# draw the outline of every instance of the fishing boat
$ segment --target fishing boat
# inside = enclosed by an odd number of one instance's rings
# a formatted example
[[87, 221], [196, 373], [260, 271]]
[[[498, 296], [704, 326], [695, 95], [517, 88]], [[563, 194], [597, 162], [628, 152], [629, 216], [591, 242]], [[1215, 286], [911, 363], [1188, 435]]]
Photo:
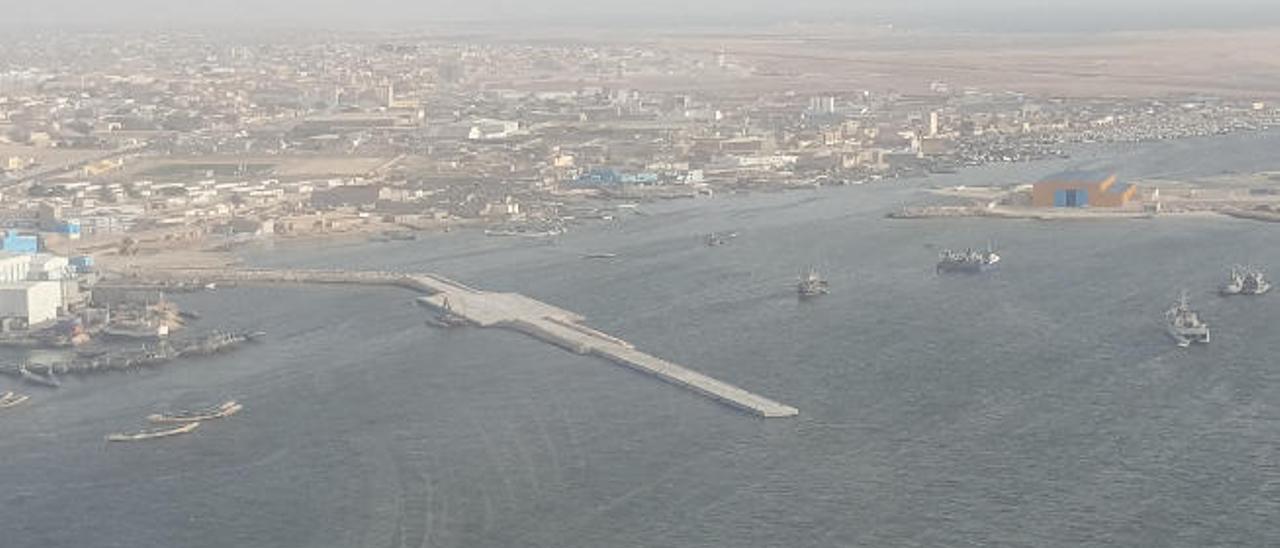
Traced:
[[20, 365], [18, 371], [21, 378], [27, 382], [50, 388], [59, 388], [62, 382], [54, 376], [53, 371], [47, 368], [45, 374], [39, 374], [32, 371], [24, 365]]
[[223, 418], [233, 415], [242, 410], [243, 406], [234, 400], [230, 400], [221, 404], [201, 409], [162, 414], [151, 414], [147, 418], [151, 423], [186, 423]]
[[111, 434], [106, 437], [107, 441], [117, 442], [132, 441], [139, 441], [174, 436], [189, 433], [195, 430], [201, 424], [198, 422], [190, 422], [176, 427], [148, 429], [130, 433], [119, 433]]
[[18, 394], [11, 391], [0, 394], [0, 409], [5, 409], [13, 407], [22, 403], [29, 399], [29, 395]]
[[803, 272], [797, 285], [797, 289], [798, 293], [801, 298], [809, 298], [828, 293], [828, 282], [820, 276], [815, 269], [810, 268]]
[[1167, 331], [1179, 347], [1185, 348], [1194, 343], [1206, 344], [1210, 342], [1210, 331], [1208, 323], [1202, 320], [1196, 311], [1190, 307], [1185, 290], [1176, 303], [1166, 311]]

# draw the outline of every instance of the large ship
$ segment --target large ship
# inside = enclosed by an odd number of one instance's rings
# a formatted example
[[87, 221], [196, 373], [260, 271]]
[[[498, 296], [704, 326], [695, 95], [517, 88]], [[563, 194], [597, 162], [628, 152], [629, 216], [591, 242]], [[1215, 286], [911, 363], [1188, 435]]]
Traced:
[[1179, 347], [1187, 347], [1194, 343], [1206, 344], [1210, 342], [1210, 332], [1208, 324], [1199, 318], [1198, 313], [1189, 307], [1186, 291], [1183, 292], [1178, 301], [1166, 312], [1167, 328], [1169, 334], [1175, 341]]
[[162, 414], [151, 414], [147, 418], [151, 423], [186, 423], [223, 418], [233, 415], [242, 410], [243, 406], [234, 400], [230, 400], [221, 404], [201, 409]]
[[1001, 258], [989, 245], [985, 251], [978, 251], [971, 249], [958, 252], [947, 249], [941, 250], [936, 268], [937, 273], [980, 273], [992, 269], [1000, 262]]
[[797, 290], [800, 297], [805, 298], [813, 297], [828, 293], [828, 282], [819, 275], [815, 269], [810, 268], [803, 272], [797, 285]]
[[1266, 280], [1263, 271], [1259, 269], [1234, 266], [1231, 270], [1228, 281], [1220, 290], [1222, 295], [1261, 295], [1271, 290], [1271, 284]]
[[198, 422], [190, 422], [176, 427], [149, 429], [131, 433], [121, 433], [111, 434], [106, 437], [107, 441], [117, 442], [130, 441], [137, 441], [167, 437], [188, 433], [196, 429], [201, 424]]

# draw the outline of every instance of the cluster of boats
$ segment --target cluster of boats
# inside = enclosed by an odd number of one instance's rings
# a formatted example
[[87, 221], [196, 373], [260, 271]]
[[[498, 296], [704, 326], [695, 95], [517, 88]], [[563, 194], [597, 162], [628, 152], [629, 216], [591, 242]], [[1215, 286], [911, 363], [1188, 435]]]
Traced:
[[246, 332], [240, 333], [219, 331], [200, 338], [176, 341], [162, 340], [154, 345], [145, 345], [138, 349], [118, 350], [79, 351], [75, 359], [48, 364], [36, 363], [21, 363], [14, 365], [0, 365], [0, 374], [11, 375], [31, 384], [57, 389], [62, 384], [58, 377], [65, 374], [84, 375], [159, 366], [180, 358], [214, 354], [229, 350], [243, 343], [257, 340], [266, 335], [262, 332]]
[[[1179, 299], [1165, 312], [1166, 330], [1179, 347], [1187, 347], [1193, 344], [1208, 344], [1211, 339], [1210, 327], [1190, 305], [1184, 291]], [[950, 273], [973, 274], [987, 271], [995, 267], [1002, 258], [989, 246], [983, 251], [969, 249], [962, 251], [942, 250], [936, 268], [937, 273]], [[1273, 287], [1266, 279], [1264, 272], [1260, 268], [1235, 266], [1231, 270], [1227, 282], [1219, 289], [1223, 296], [1245, 295], [1263, 295]], [[809, 298], [828, 293], [828, 283], [812, 267], [802, 272], [796, 287], [800, 298]]]
[[199, 409], [169, 413], [148, 415], [147, 420], [153, 423], [169, 425], [125, 433], [116, 433], [108, 435], [106, 439], [113, 442], [138, 441], [168, 437], [189, 433], [198, 428], [202, 422], [228, 417], [237, 413], [244, 407], [233, 399], [217, 405]]
[[29, 399], [29, 395], [19, 394], [11, 391], [0, 393], [0, 409], [6, 409], [14, 407], [25, 402]]
[[[963, 251], [941, 250], [935, 269], [938, 274], [977, 274], [994, 269], [1001, 260], [1000, 256], [989, 244], [986, 249], [981, 251], [972, 249], [967, 249]], [[811, 267], [802, 272], [796, 287], [800, 298], [809, 298], [821, 295], [827, 294], [829, 290], [828, 282], [824, 279]]]
[[[1209, 324], [1199, 317], [1198, 312], [1190, 308], [1185, 290], [1177, 302], [1165, 312], [1167, 331], [1179, 347], [1187, 347], [1194, 343], [1207, 344], [1211, 339]], [[1266, 280], [1264, 272], [1257, 268], [1236, 266], [1231, 269], [1227, 282], [1219, 289], [1222, 296], [1247, 295], [1257, 296], [1267, 293], [1271, 288], [1271, 284]]]

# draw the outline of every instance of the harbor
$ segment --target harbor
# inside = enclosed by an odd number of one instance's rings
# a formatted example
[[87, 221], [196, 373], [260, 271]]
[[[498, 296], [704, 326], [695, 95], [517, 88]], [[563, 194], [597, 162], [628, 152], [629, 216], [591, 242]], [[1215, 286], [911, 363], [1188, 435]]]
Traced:
[[580, 354], [597, 356], [694, 392], [743, 411], [765, 418], [793, 417], [800, 413], [797, 409], [636, 349], [626, 341], [591, 328], [584, 324], [585, 318], [574, 313], [520, 294], [482, 291], [435, 274], [374, 271], [237, 269], [155, 269], [136, 280], [160, 284], [225, 283], [353, 284], [400, 287], [429, 294], [418, 301], [475, 326], [510, 329]]

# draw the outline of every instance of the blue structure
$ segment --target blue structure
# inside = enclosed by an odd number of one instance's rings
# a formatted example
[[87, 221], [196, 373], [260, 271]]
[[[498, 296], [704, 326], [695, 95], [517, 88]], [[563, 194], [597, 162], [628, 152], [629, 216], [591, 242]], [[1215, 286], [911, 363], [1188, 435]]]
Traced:
[[1054, 207], [1084, 207], [1088, 206], [1088, 191], [1085, 189], [1063, 189], [1054, 191]]
[[657, 173], [645, 172], [630, 174], [621, 172], [612, 168], [596, 168], [588, 171], [574, 181], [574, 186], [587, 187], [613, 186], [628, 184], [652, 185], [659, 183], [659, 177]]
[[8, 231], [3, 241], [3, 250], [8, 252], [15, 253], [34, 254], [40, 252], [40, 239], [38, 235], [32, 234], [20, 234], [14, 231]]

